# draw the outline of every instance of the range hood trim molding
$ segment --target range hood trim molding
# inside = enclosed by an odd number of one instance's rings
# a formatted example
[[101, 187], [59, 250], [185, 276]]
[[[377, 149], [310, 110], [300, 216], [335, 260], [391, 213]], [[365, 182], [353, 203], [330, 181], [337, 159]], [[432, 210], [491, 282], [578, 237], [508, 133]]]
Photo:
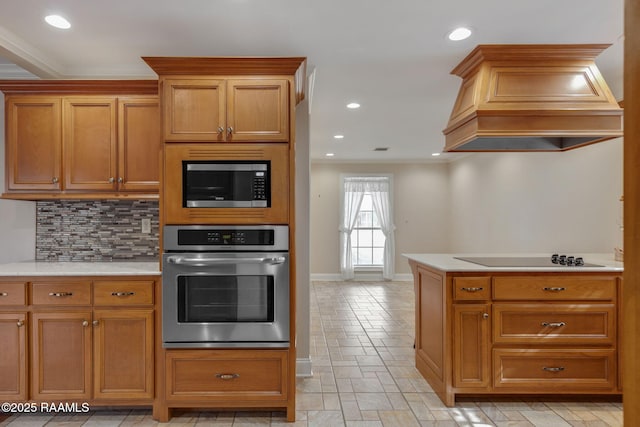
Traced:
[[[604, 44], [584, 45], [479, 45], [451, 72], [463, 78], [448, 126], [443, 132], [446, 137], [445, 151], [563, 151], [622, 136], [622, 121], [623, 113], [595, 64], [595, 57], [610, 45]], [[580, 84], [575, 87], [567, 83], [572, 79], [577, 79]], [[515, 141], [511, 145], [502, 139]]]

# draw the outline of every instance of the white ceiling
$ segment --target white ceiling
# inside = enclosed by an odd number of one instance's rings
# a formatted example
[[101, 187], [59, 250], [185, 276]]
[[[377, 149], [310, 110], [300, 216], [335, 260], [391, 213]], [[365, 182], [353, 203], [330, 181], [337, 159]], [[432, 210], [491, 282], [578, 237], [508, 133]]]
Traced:
[[[448, 73], [478, 44], [553, 43], [608, 43], [613, 44], [596, 61], [617, 99], [622, 99], [623, 31], [623, 0], [213, 0], [119, 0], [99, 1], [77, 0], [1, 0], [0, 5], [0, 78], [34, 77], [13, 64], [17, 64], [40, 78], [155, 78], [153, 71], [141, 60], [140, 56], [307, 56], [309, 71], [315, 71], [315, 83], [311, 101], [311, 158], [324, 160], [326, 151], [336, 153], [330, 161], [436, 161], [430, 153], [442, 151], [444, 139], [441, 131], [446, 125], [460, 82], [459, 78]], [[72, 23], [72, 29], [64, 31], [49, 27], [42, 18], [51, 13], [62, 14]], [[460, 24], [474, 28], [474, 34], [463, 42], [451, 42], [444, 36]], [[344, 106], [350, 101], [357, 101], [363, 106], [358, 110], [349, 110]], [[437, 161], [453, 159], [461, 154], [444, 154]], [[387, 152], [373, 152], [374, 147], [390, 147]], [[333, 134], [345, 134], [344, 140], [334, 140]]]

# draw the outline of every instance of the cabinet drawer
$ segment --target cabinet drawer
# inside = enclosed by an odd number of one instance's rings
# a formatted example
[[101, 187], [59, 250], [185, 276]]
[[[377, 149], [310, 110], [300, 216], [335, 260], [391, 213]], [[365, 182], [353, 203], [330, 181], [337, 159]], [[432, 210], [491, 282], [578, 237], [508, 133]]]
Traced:
[[26, 284], [22, 282], [0, 282], [0, 306], [9, 305], [26, 305]]
[[616, 296], [616, 278], [611, 276], [594, 277], [590, 276], [516, 276], [512, 277], [494, 277], [492, 290], [494, 300], [614, 300]]
[[605, 390], [614, 391], [616, 386], [616, 376], [615, 351], [611, 349], [594, 349], [590, 350], [580, 349], [549, 350], [529, 349], [500, 349], [494, 351], [494, 388], [499, 389], [519, 389], [533, 393], [540, 391], [567, 392], [600, 392]]
[[529, 344], [533, 343], [548, 344], [594, 344], [613, 345], [616, 341], [616, 313], [614, 304], [497, 304], [493, 304], [493, 317], [494, 321], [493, 334], [494, 343], [514, 343]]
[[153, 281], [95, 281], [93, 286], [94, 298], [94, 304], [99, 306], [110, 305], [148, 305], [153, 304]]
[[166, 352], [167, 368], [167, 400], [190, 400], [196, 398], [214, 398], [221, 401], [234, 401], [239, 399], [272, 400], [282, 400], [287, 398], [287, 351], [219, 350], [175, 350]]
[[42, 282], [38, 283], [34, 282], [32, 285], [32, 304], [37, 305], [91, 305], [91, 286], [90, 282], [76, 282], [72, 283], [66, 282], [55, 283], [49, 282]]
[[453, 277], [454, 299], [459, 300], [488, 300], [491, 294], [490, 291], [491, 281], [491, 277]]

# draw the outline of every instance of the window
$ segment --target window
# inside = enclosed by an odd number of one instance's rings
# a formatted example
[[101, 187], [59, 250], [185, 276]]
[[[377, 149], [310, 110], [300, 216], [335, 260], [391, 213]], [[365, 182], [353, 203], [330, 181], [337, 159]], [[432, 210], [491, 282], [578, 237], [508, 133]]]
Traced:
[[352, 251], [352, 257], [355, 267], [381, 267], [384, 265], [383, 256], [385, 237], [382, 231], [378, 217], [374, 209], [372, 197], [371, 193], [364, 193], [355, 227], [351, 233]]
[[383, 279], [393, 280], [395, 256], [394, 229], [391, 196], [391, 175], [379, 175], [377, 176], [342, 176], [342, 199], [340, 225], [340, 266], [343, 279], [348, 280], [354, 278], [354, 268], [359, 267], [381, 267]]

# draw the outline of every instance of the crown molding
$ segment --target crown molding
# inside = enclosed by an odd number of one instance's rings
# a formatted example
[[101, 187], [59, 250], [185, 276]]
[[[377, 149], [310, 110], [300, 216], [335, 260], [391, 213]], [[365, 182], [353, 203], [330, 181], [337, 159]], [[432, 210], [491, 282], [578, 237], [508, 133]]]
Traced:
[[62, 78], [65, 76], [62, 65], [53, 60], [1, 26], [0, 27], [0, 55], [7, 59], [28, 72], [37, 77], [45, 79], [53, 79]]
[[33, 79], [37, 78], [37, 77], [18, 66], [14, 64], [10, 64], [0, 63], [0, 79]]

